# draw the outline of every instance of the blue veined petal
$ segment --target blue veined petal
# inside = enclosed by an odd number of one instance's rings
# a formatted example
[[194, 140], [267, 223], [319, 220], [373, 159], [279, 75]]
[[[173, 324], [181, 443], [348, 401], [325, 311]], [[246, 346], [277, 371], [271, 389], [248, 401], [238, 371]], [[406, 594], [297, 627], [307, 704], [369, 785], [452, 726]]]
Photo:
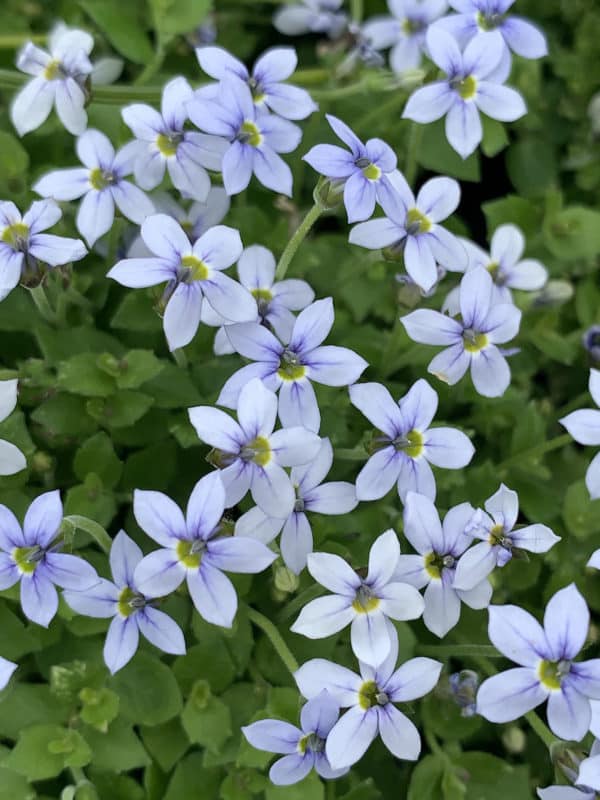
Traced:
[[242, 727], [241, 730], [245, 737], [252, 746], [258, 749], [273, 753], [290, 754], [297, 752], [298, 743], [303, 734], [299, 728], [287, 722], [270, 719], [264, 719]]
[[136, 652], [139, 641], [139, 631], [135, 614], [125, 618], [117, 616], [111, 621], [105, 642], [103, 654], [105, 662], [110, 672], [114, 674], [128, 663]]

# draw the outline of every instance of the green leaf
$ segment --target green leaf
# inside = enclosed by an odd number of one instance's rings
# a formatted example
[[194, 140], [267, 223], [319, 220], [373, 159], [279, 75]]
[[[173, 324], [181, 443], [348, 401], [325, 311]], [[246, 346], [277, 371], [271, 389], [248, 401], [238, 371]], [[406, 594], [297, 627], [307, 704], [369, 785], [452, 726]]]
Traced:
[[142, 16], [132, 0], [126, 3], [116, 0], [79, 0], [79, 4], [90, 16], [107, 37], [116, 50], [133, 62], [139, 64], [144, 64], [153, 58], [153, 50], [149, 39], [143, 31], [142, 24]]
[[230, 709], [217, 697], [211, 694], [209, 684], [202, 680], [196, 682], [181, 716], [181, 720], [190, 742], [199, 744], [213, 752], [219, 753], [222, 746], [232, 734]]
[[109, 552], [112, 545], [112, 539], [103, 527], [97, 523], [95, 521], [79, 515], [64, 516], [63, 522], [71, 525], [84, 531], [90, 535], [97, 543], [105, 553]]
[[38, 632], [37, 626], [33, 625], [26, 627], [17, 616], [12, 613], [4, 604], [0, 606], [0, 651], [4, 657], [14, 661], [29, 653], [39, 650], [43, 645]]
[[164, 772], [169, 772], [181, 759], [189, 747], [189, 740], [182, 727], [179, 719], [173, 719], [163, 724], [150, 727], [142, 726], [140, 731], [144, 745], [153, 758]]
[[110, 437], [102, 431], [87, 439], [76, 452], [73, 467], [75, 475], [82, 481], [91, 473], [98, 475], [106, 488], [113, 488], [118, 482], [121, 476], [123, 465], [116, 453]]
[[220, 785], [222, 780], [222, 773], [220, 769], [204, 767], [201, 753], [192, 753], [186, 757], [177, 766], [174, 772], [165, 795], [161, 800], [208, 800], [214, 798], [218, 798]]
[[590, 259], [600, 254], [600, 212], [581, 206], [571, 206], [551, 215], [545, 220], [543, 229], [544, 241], [550, 252], [558, 258], [568, 261], [583, 259]]
[[97, 366], [97, 355], [89, 353], [81, 353], [61, 363], [58, 371], [57, 384], [60, 388], [74, 394], [90, 397], [107, 397], [115, 392], [115, 382], [112, 377], [108, 375]]
[[211, 7], [211, 0], [148, 0], [153, 11], [157, 31], [162, 38], [167, 40], [179, 34], [190, 33], [205, 19]]
[[80, 711], [80, 717], [86, 723], [104, 733], [108, 731], [108, 724], [116, 718], [119, 712], [119, 698], [117, 694], [106, 688], [100, 688], [98, 689], [86, 687], [80, 691], [79, 698], [82, 703], [82, 707]]
[[101, 479], [93, 473], [89, 473], [86, 477], [83, 484], [69, 489], [66, 495], [64, 508], [67, 515], [79, 515], [83, 517], [92, 517], [104, 525], [109, 525], [116, 513], [117, 509], [116, 502], [113, 494], [105, 491]]
[[598, 532], [598, 521], [600, 517], [600, 500], [591, 500], [584, 480], [580, 480], [571, 484], [567, 489], [564, 497], [563, 512], [563, 520], [568, 530], [577, 538], [584, 539]]
[[526, 238], [530, 238], [538, 234], [542, 223], [542, 212], [539, 206], [530, 201], [513, 195], [510, 195], [502, 199], [488, 202], [481, 205], [487, 221], [488, 241], [498, 226], [507, 223], [512, 223], [521, 228]]
[[99, 399], [89, 400], [86, 405], [87, 412], [100, 423], [112, 428], [116, 428], [132, 426], [136, 422], [150, 409], [154, 402], [152, 396], [132, 391], [120, 391], [119, 393], [105, 400]]
[[0, 767], [0, 800], [33, 800], [36, 796], [31, 786], [26, 778], [16, 772], [4, 767]]
[[475, 153], [465, 160], [460, 157], [447, 142], [444, 129], [444, 124], [443, 120], [423, 126], [422, 137], [418, 153], [418, 161], [425, 169], [462, 180], [471, 181], [480, 181], [480, 174], [479, 154]]
[[291, 786], [276, 786], [268, 784], [265, 790], [265, 800], [324, 800], [324, 785], [314, 771], [301, 781]]
[[532, 137], [513, 143], [507, 153], [506, 161], [509, 176], [518, 193], [525, 197], [534, 197], [542, 194], [556, 182], [558, 171], [558, 166], [555, 149], [553, 145], [541, 137]]
[[108, 685], [120, 696], [122, 716], [135, 724], [156, 725], [166, 722], [181, 712], [183, 704], [180, 691], [171, 669], [156, 658], [139, 652], [126, 667], [111, 678]]
[[441, 786], [446, 766], [445, 759], [437, 755], [427, 755], [420, 760], [413, 770], [408, 790], [407, 800], [439, 800], [441, 793]]
[[159, 360], [151, 351], [143, 350], [131, 350], [123, 356], [119, 363], [119, 373], [117, 377], [117, 385], [122, 389], [133, 389], [137, 388], [149, 380], [157, 376], [163, 369], [166, 363]]
[[115, 772], [123, 772], [145, 766], [151, 762], [149, 757], [132, 727], [123, 720], [119, 718], [110, 723], [107, 733], [101, 732], [91, 727], [85, 728], [85, 736], [92, 749], [92, 764], [99, 769]]
[[528, 767], [524, 766], [513, 767], [504, 760], [485, 753], [475, 752], [461, 754], [457, 761], [457, 766], [464, 770], [463, 780], [467, 788], [465, 800], [504, 800], [508, 797], [512, 800], [531, 800], [531, 792], [529, 784], [529, 774]]
[[490, 158], [496, 155], [508, 146], [509, 140], [505, 126], [499, 122], [483, 115], [482, 117], [483, 131], [483, 137], [481, 147], [483, 153]]
[[18, 139], [10, 133], [5, 131], [0, 131], [0, 188], [5, 196], [13, 196], [23, 193], [27, 187], [27, 173], [29, 165], [29, 155]]
[[32, 420], [42, 426], [50, 436], [75, 436], [91, 433], [95, 428], [95, 424], [86, 412], [86, 402], [83, 398], [63, 393], [59, 393], [37, 407], [31, 414]]
[[110, 324], [112, 328], [149, 333], [162, 333], [160, 318], [154, 309], [151, 301], [146, 292], [128, 292], [124, 297], [111, 320]]
[[79, 767], [85, 766], [90, 761], [91, 753], [89, 745], [77, 731], [50, 724], [43, 724], [30, 727], [22, 731], [16, 744], [5, 762], [5, 766], [30, 780], [42, 780], [54, 777], [60, 773], [66, 766]]

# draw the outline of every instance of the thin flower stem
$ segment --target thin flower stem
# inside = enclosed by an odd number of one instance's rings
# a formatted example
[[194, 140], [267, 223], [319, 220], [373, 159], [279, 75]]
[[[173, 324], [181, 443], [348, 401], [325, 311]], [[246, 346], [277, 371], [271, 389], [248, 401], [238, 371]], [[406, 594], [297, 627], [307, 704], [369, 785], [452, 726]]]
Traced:
[[321, 215], [325, 208], [316, 202], [311, 209], [310, 209], [286, 246], [278, 263], [275, 275], [276, 280], [282, 280], [285, 276], [289, 266], [296, 252], [301, 244], [316, 221]]
[[31, 289], [30, 290], [30, 294], [36, 307], [45, 321], [53, 325], [57, 325], [57, 317], [56, 313], [52, 308], [50, 304], [43, 285], [41, 284]]
[[405, 178], [409, 185], [413, 184], [416, 176], [418, 165], [418, 154], [423, 134], [424, 126], [412, 121], [409, 133], [406, 152], [404, 171]]
[[354, 448], [341, 448], [335, 450], [335, 457], [341, 460], [352, 461], [364, 461], [368, 454], [362, 444]]
[[269, 619], [262, 614], [251, 607], [247, 607], [248, 619], [263, 631], [270, 641], [273, 647], [289, 671], [292, 675], [298, 670], [299, 666], [294, 656], [291, 652], [275, 626]]
[[18, 48], [27, 42], [32, 42], [35, 44], [44, 44], [47, 38], [45, 34], [32, 34], [28, 33], [18, 34], [9, 34], [0, 36], [0, 49], [13, 49]]
[[543, 455], [553, 450], [559, 449], [573, 441], [571, 436], [567, 433], [556, 437], [540, 444], [530, 449], [512, 456], [500, 463], [496, 468], [497, 471], [502, 470], [514, 464], [534, 457]]
[[360, 23], [362, 21], [364, 12], [364, 4], [363, 0], [351, 0], [350, 4], [352, 21], [356, 23]]

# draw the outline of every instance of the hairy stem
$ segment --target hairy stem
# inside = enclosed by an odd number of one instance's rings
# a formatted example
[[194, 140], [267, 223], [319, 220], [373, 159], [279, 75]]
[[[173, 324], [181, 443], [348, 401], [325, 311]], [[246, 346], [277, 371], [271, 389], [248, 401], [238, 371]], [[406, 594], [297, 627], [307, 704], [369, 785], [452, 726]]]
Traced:
[[251, 607], [247, 607], [248, 617], [253, 624], [260, 628], [270, 641], [274, 649], [280, 657], [286, 667], [292, 675], [298, 670], [299, 665], [275, 626], [269, 619], [262, 614]]
[[316, 203], [307, 213], [285, 248], [278, 263], [275, 275], [276, 280], [282, 280], [285, 276], [289, 266], [296, 252], [312, 227], [316, 221], [323, 213], [324, 209], [320, 204]]

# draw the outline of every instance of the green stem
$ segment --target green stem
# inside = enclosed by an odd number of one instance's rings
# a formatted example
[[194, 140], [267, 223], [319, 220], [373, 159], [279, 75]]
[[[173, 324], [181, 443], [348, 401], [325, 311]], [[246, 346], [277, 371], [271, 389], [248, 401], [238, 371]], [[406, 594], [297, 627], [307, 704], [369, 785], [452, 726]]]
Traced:
[[541, 740], [547, 747], [550, 750], [557, 740], [557, 738], [543, 722], [539, 716], [533, 710], [524, 715], [529, 724]]
[[336, 784], [336, 780], [327, 780], [325, 784], [326, 788], [326, 800], [335, 800], [337, 792]]
[[44, 286], [40, 283], [39, 285], [29, 290], [34, 303], [44, 320], [52, 325], [56, 325], [57, 321], [57, 317], [55, 312], [51, 307], [46, 294]]
[[319, 584], [315, 583], [306, 589], [295, 597], [281, 609], [277, 616], [277, 622], [284, 622], [290, 618], [300, 609], [309, 602], [323, 594], [323, 587]]
[[183, 348], [178, 348], [172, 351], [172, 355], [176, 363], [180, 368], [184, 369], [188, 369], [188, 361], [187, 357]]
[[166, 54], [164, 44], [162, 37], [159, 37], [158, 43], [152, 61], [149, 62], [141, 73], [137, 77], [134, 82], [137, 87], [144, 84], [157, 73], [163, 63]]
[[270, 641], [274, 649], [280, 657], [286, 667], [292, 675], [298, 670], [299, 666], [294, 656], [291, 652], [275, 626], [269, 619], [262, 614], [251, 607], [247, 607], [248, 619], [260, 628]]
[[341, 448], [335, 450], [335, 457], [340, 460], [353, 461], [362, 461], [366, 459], [368, 454], [363, 446], [361, 445], [354, 448]]
[[14, 34], [0, 35], [0, 49], [15, 49], [20, 47], [27, 42], [32, 42], [35, 44], [45, 44], [47, 38], [45, 34], [34, 34], [26, 33], [24, 34]]
[[572, 438], [569, 433], [561, 435], [541, 444], [522, 452], [512, 456], [502, 462], [496, 466], [496, 472], [516, 463], [530, 459], [537, 456], [541, 456], [553, 450], [559, 449], [572, 442]]
[[323, 213], [324, 209], [320, 204], [317, 203], [310, 209], [286, 246], [278, 263], [275, 275], [275, 280], [282, 280], [285, 276], [289, 266], [296, 252], [301, 244], [316, 221]]
[[413, 184], [415, 179], [418, 165], [418, 154], [424, 129], [423, 125], [413, 122], [412, 121], [407, 144], [404, 171], [404, 175], [409, 185]]
[[351, 0], [350, 4], [351, 14], [352, 21], [359, 24], [362, 20], [364, 12], [364, 5], [363, 0]]

